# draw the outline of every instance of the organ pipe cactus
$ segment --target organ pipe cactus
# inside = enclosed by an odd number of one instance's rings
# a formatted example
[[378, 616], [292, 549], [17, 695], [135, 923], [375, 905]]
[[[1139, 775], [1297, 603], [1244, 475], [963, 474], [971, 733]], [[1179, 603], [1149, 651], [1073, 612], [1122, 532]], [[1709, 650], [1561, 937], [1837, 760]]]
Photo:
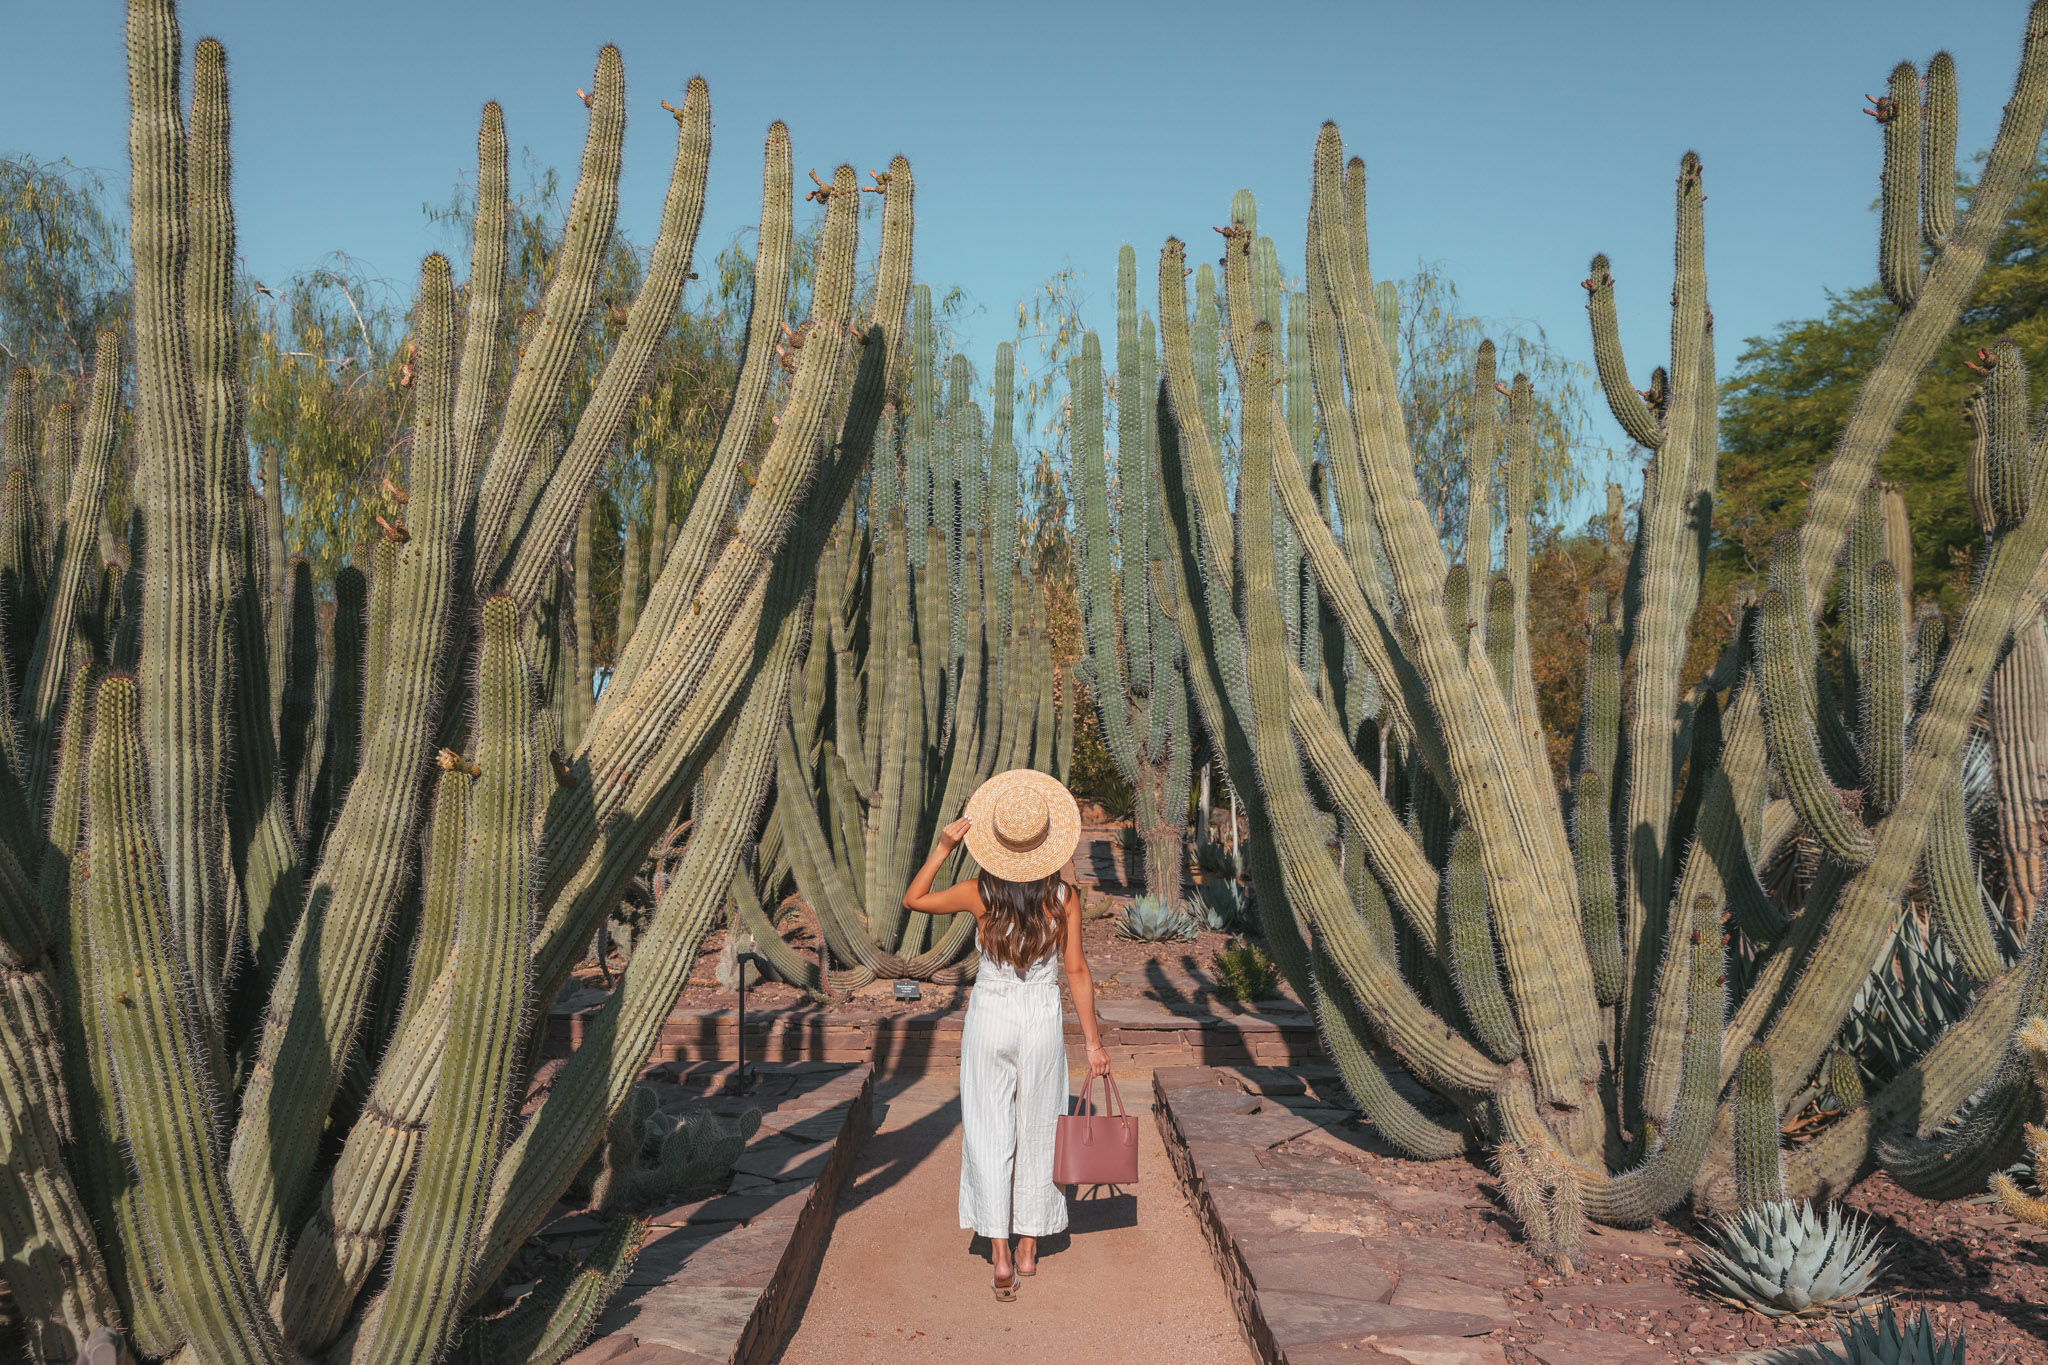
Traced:
[[[970, 918], [935, 921], [903, 910], [901, 891], [939, 826], [956, 817], [971, 792], [994, 771], [1024, 767], [1055, 771], [1071, 730], [1071, 713], [1056, 713], [1045, 594], [1019, 567], [1012, 352], [1007, 345], [996, 352], [993, 440], [960, 356], [942, 368], [932, 350], [928, 287], [912, 289], [912, 322], [905, 366], [911, 387], [899, 454], [887, 440], [877, 452], [864, 526], [851, 508], [831, 531], [816, 585], [819, 618], [804, 689], [792, 696], [789, 724], [778, 742], [776, 828], [797, 892], [817, 914], [829, 954], [840, 966], [825, 971], [783, 948], [758, 900], [774, 886], [735, 886], [736, 910], [779, 973], [813, 993], [848, 990], [876, 977], [958, 981], [976, 969]], [[942, 881], [973, 873], [964, 852], [941, 869]]]
[[1103, 383], [1099, 342], [1087, 333], [1071, 369], [1076, 405], [1073, 442], [1080, 475], [1080, 585], [1086, 623], [1088, 680], [1109, 753], [1135, 797], [1134, 819], [1145, 849], [1145, 884], [1148, 894], [1176, 910], [1180, 904], [1191, 757], [1186, 686], [1176, 660], [1178, 646], [1167, 610], [1154, 599], [1148, 581], [1153, 541], [1164, 532], [1156, 501], [1156, 459], [1147, 369], [1151, 359], [1141, 345], [1134, 250], [1126, 245], [1119, 254], [1117, 348], [1118, 441], [1116, 546], [1121, 565], [1120, 584], [1113, 584], [1109, 483], [1104, 456]]
[[[1678, 166], [1671, 359], [1642, 394], [1621, 352], [1610, 263], [1598, 257], [1586, 285], [1602, 385], [1624, 431], [1652, 453], [1619, 599], [1589, 602], [1589, 677], [1569, 825], [1535, 724], [1528, 634], [1527, 384], [1510, 384], [1503, 473], [1505, 573], [1488, 587], [1484, 650], [1475, 644], [1480, 560], [1453, 574], [1419, 495], [1366, 243], [1363, 169], [1328, 126], [1317, 142], [1305, 257], [1308, 357], [1336, 516], [1300, 470], [1285, 409], [1273, 401], [1276, 338], [1259, 308], [1250, 225], [1234, 221], [1223, 242], [1228, 341], [1241, 404], [1234, 508], [1201, 349], [1210, 311], [1198, 271], [1192, 319], [1185, 248], [1171, 240], [1160, 257], [1158, 306], [1165, 357], [1159, 428], [1167, 552], [1152, 574], [1181, 627], [1197, 709], [1258, 829], [1248, 866], [1273, 956], [1315, 1014], [1352, 1096], [1389, 1138], [1420, 1156], [1450, 1156], [1477, 1137], [1535, 1174], [1550, 1240], [1559, 1180], [1573, 1217], [1639, 1225], [1691, 1194], [1708, 1211], [1734, 1207], [1739, 1129], [1763, 1135], [1809, 1087], [1882, 952], [1959, 774], [1986, 678], [2047, 587], [2048, 519], [2038, 515], [2038, 464], [1991, 479], [2001, 509], [1974, 590], [1937, 658], [1922, 646], [1875, 473], [1920, 373], [1953, 328], [2003, 214], [2024, 182], [2048, 112], [2048, 5], [2029, 17], [2018, 79], [1968, 213], [1906, 181], [1905, 140], [1887, 125], [1887, 201], [1909, 206], [1932, 256], [1887, 268], [1902, 311], [1794, 535], [1780, 546], [1758, 611], [1699, 685], [1680, 687], [1717, 481], [1713, 331], [1706, 290], [1703, 166], [1690, 154]], [[1872, 1160], [1880, 1133], [1936, 1128], [1989, 1076], [2032, 984], [1986, 947], [1974, 1004], [1928, 1055], [1783, 1163], [1783, 1192], [1797, 1200], [1840, 1189]], [[1349, 646], [1380, 686], [1389, 781], [1287, 648], [1271, 525], [1275, 497]], [[1796, 918], [1765, 894], [1755, 870], [1804, 831], [1825, 855]], [[1838, 700], [1814, 632], [1840, 565], [1852, 699]], [[1733, 1017], [1726, 1015], [1723, 921], [1732, 916], [1755, 959]], [[1372, 1061], [1387, 1050], [1444, 1101], [1437, 1109], [1395, 1092]], [[1367, 876], [1339, 866], [1323, 835], [1332, 814], [1355, 839]], [[1731, 1089], [1737, 1062], [1754, 1043], [1770, 1063]], [[1945, 113], [1929, 119], [1938, 145], [1955, 126]], [[1927, 164], [1952, 165], [1953, 147], [1934, 145]]]
[[[73, 1360], [96, 1328], [114, 1328], [151, 1358], [435, 1360], [456, 1346], [501, 1360], [559, 1359], [620, 1280], [638, 1231], [601, 1247], [588, 1268], [480, 1337], [462, 1321], [578, 1173], [626, 1096], [760, 820], [825, 545], [884, 426], [909, 286], [912, 175], [899, 158], [883, 195], [879, 282], [865, 317], [852, 309], [859, 218], [851, 166], [832, 175], [813, 272], [812, 327], [768, 431], [766, 365], [752, 346], [705, 487], [721, 491], [666, 555], [612, 686], [574, 751], [549, 764], [533, 688], [533, 614], [689, 277], [709, 148], [709, 91], [693, 80], [675, 112], [677, 157], [648, 274], [559, 463], [536, 464], [588, 326], [615, 213], [626, 92], [617, 51], [600, 53], [567, 236], [508, 393], [497, 390], [506, 340], [505, 133], [496, 105], [482, 117], [473, 251], [461, 327], [451, 263], [428, 257], [410, 325], [416, 375], [401, 520], [336, 578], [331, 638], [312, 611], [319, 587], [271, 534], [282, 498], [258, 497], [241, 456], [239, 361], [228, 311], [233, 239], [226, 52], [209, 39], [194, 52], [190, 113], [180, 103], [182, 49], [172, 0], [129, 5], [138, 504], [130, 529], [135, 562], [110, 603], [92, 566], [120, 422], [121, 337], [102, 336], [81, 440], [60, 412], [42, 422], [62, 478], [34, 476], [30, 389], [14, 384], [7, 418], [9, 471], [52, 506], [10, 494], [0, 585], [9, 593], [15, 711], [0, 728], [1, 1139], [13, 1177], [0, 1185], [0, 1251], [37, 1360]], [[509, 1146], [505, 1142], [548, 1002], [658, 835], [673, 826], [714, 746], [724, 755], [682, 863], [599, 1027], [613, 1044], [579, 1054]], [[788, 141], [779, 124], [769, 134], [752, 336], [772, 335], [786, 307], [792, 231]], [[316, 1158], [331, 1139], [340, 1156], [316, 1183]], [[390, 1271], [374, 1300], [364, 1290], [379, 1263]]]

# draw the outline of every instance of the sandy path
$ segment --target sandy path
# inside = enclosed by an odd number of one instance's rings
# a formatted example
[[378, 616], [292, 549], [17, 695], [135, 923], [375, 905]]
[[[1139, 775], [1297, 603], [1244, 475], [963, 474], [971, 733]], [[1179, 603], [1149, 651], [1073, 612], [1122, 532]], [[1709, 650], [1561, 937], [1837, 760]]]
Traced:
[[1040, 1269], [1010, 1305], [997, 1303], [989, 1288], [988, 1244], [956, 1226], [960, 1139], [957, 1073], [946, 1072], [876, 1086], [888, 1109], [839, 1202], [838, 1219], [798, 1330], [781, 1358], [783, 1365], [858, 1365], [993, 1359], [1091, 1360], [1130, 1365], [1245, 1365], [1250, 1359], [1200, 1233], [1179, 1191], [1150, 1114], [1150, 1073], [1119, 1074], [1119, 1089], [1140, 1114], [1140, 1184], [1122, 1196], [1074, 1205], [1069, 1234], [1042, 1241]]

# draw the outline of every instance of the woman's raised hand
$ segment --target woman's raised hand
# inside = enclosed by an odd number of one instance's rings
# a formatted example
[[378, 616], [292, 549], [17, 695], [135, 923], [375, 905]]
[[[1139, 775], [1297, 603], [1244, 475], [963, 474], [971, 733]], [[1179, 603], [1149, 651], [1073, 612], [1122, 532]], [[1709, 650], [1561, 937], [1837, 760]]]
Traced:
[[964, 815], [943, 827], [939, 833], [939, 841], [943, 848], [950, 849], [956, 846], [963, 840], [973, 823], [970, 817]]

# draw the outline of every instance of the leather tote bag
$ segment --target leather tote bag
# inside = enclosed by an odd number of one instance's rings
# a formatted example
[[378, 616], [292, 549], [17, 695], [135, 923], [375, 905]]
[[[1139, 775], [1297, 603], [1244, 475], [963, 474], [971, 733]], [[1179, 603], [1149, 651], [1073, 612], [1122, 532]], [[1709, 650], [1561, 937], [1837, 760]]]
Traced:
[[1091, 1101], [1093, 1076], [1086, 1079], [1073, 1114], [1060, 1116], [1056, 1121], [1053, 1179], [1056, 1185], [1128, 1185], [1138, 1182], [1137, 1118], [1124, 1111], [1114, 1080], [1105, 1075], [1105, 1112], [1096, 1112]]

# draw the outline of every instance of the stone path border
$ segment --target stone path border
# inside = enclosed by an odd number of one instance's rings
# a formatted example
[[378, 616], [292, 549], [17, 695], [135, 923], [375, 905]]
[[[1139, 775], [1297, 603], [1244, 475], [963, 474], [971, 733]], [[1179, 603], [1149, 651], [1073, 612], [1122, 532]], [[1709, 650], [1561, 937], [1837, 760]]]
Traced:
[[[597, 1337], [566, 1365], [762, 1365], [776, 1358], [796, 1326], [830, 1234], [840, 1193], [876, 1121], [873, 1069], [863, 1064], [801, 1063], [762, 1065], [755, 1094], [741, 1098], [715, 1094], [732, 1068], [705, 1064], [655, 1067], [648, 1079], [673, 1083], [669, 1104], [707, 1105], [724, 1116], [752, 1107], [763, 1110], [762, 1129], [739, 1160], [729, 1193], [656, 1211], [632, 1274], [597, 1326]], [[599, 1222], [573, 1214], [543, 1230], [543, 1237], [594, 1240]]]
[[[1335, 1129], [1351, 1112], [1340, 1105], [1333, 1067], [1160, 1068], [1154, 1075], [1154, 1115], [1169, 1159], [1224, 1282], [1243, 1337], [1261, 1365], [1361, 1365], [1370, 1360], [1405, 1360], [1411, 1365], [1506, 1365], [1508, 1328], [1524, 1334], [1538, 1309], [1562, 1325], [1567, 1305], [1591, 1305], [1621, 1322], [1694, 1302], [1666, 1283], [1552, 1283], [1533, 1304], [1524, 1285], [1551, 1283], [1519, 1246], [1446, 1233], [1441, 1226], [1470, 1227], [1469, 1211], [1491, 1207], [1445, 1189], [1391, 1183], [1380, 1173], [1274, 1150], [1299, 1139], [1355, 1149], [1359, 1138]], [[1541, 1340], [1516, 1347], [1518, 1358], [1544, 1365], [1666, 1365], [1671, 1355], [1623, 1332], [1542, 1324]], [[1720, 1356], [1690, 1355], [1691, 1365], [1784, 1365], [1786, 1357], [1770, 1350]], [[1650, 1251], [1651, 1234], [1596, 1229], [1602, 1240]]]
[[[1275, 1066], [1321, 1061], [1321, 1048], [1312, 1018], [1292, 1002], [1276, 1002], [1237, 1014], [1178, 1013], [1145, 998], [1098, 1001], [1098, 1017], [1116, 1070], [1253, 1064]], [[869, 1064], [883, 1077], [913, 1077], [933, 1069], [957, 1070], [966, 996], [952, 1009], [918, 1014], [810, 1006], [770, 1011], [747, 1011], [747, 1054], [750, 1059], [781, 1062], [815, 1061]], [[738, 1021], [735, 1009], [678, 1009], [665, 1021], [653, 1056], [670, 1062], [731, 1062], [738, 1058]], [[603, 995], [591, 992], [556, 1005], [547, 1020], [546, 1056], [564, 1056], [581, 1042], [586, 1021], [602, 1006]], [[1077, 1020], [1070, 1014], [1065, 1024], [1070, 1056], [1077, 1066], [1085, 1059]]]

